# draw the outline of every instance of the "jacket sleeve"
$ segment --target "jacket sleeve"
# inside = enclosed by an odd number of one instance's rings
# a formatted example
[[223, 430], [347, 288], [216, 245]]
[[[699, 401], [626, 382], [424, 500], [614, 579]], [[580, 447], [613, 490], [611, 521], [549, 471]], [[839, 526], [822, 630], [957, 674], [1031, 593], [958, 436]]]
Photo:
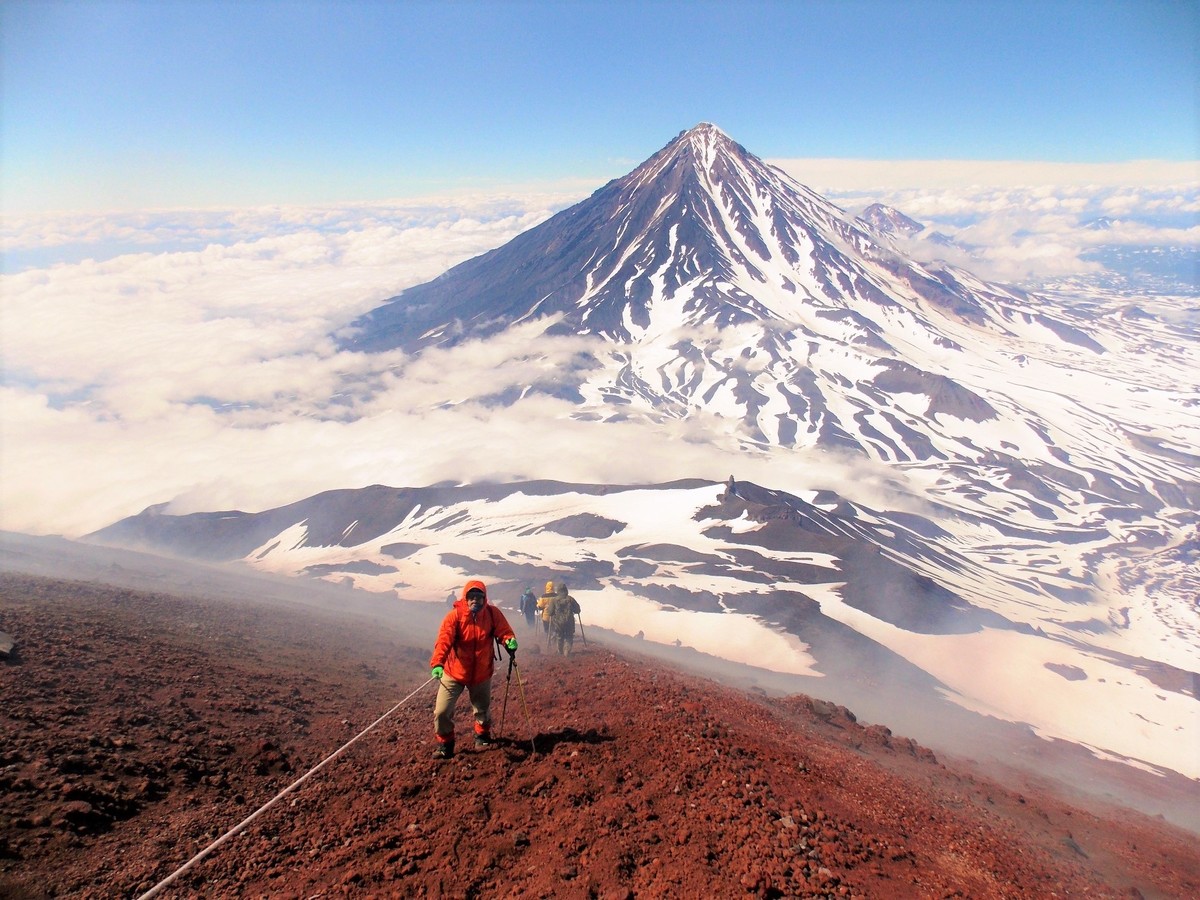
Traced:
[[434, 646], [430, 662], [430, 668], [438, 666], [444, 666], [454, 639], [456, 625], [457, 611], [452, 609], [443, 619]]

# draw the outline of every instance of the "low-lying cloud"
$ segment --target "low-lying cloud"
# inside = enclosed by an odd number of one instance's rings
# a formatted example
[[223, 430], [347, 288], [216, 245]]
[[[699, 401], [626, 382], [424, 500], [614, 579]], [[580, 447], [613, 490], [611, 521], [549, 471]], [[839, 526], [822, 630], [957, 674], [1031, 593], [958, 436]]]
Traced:
[[[1099, 247], [1123, 246], [1127, 248], [1174, 247], [1200, 251], [1200, 183], [1192, 181], [1171, 186], [1135, 187], [1116, 185], [1036, 185], [886, 189], [832, 192], [831, 198], [856, 214], [875, 201], [894, 207], [925, 226], [924, 231], [903, 245], [905, 250], [922, 260], [942, 259], [988, 279], [1032, 286], [1056, 278], [1101, 273], [1104, 268], [1088, 255]], [[954, 242], [949, 244], [925, 239], [934, 232]]]
[[[715, 425], [696, 441], [696, 421], [641, 425], [616, 418], [601, 429], [569, 417], [575, 407], [553, 394], [595, 362], [599, 346], [578, 337], [546, 338], [536, 322], [494, 340], [408, 358], [401, 352], [366, 354], [340, 349], [329, 336], [384, 300], [526, 230], [577, 198], [546, 195], [418, 203], [44, 217], [6, 222], [3, 241], [11, 272], [3, 277], [3, 384], [0, 388], [0, 528], [77, 536], [161, 502], [178, 511], [270, 508], [330, 488], [518, 478], [634, 483], [698, 476], [716, 479], [779, 476], [791, 465], [863, 491], [889, 492], [886, 472], [862, 474], [830, 455], [755, 460]], [[986, 250], [962, 263], [1004, 273], [1007, 281], [1032, 272], [1082, 272], [1095, 265], [1079, 255], [1098, 241], [1200, 243], [1194, 224], [1199, 188], [1036, 189], [894, 189], [886, 196], [845, 195], [843, 205], [880, 200]], [[489, 399], [532, 383], [535, 389], [499, 416]], [[1104, 232], [1082, 227], [1092, 212], [1120, 219]], [[12, 265], [12, 258], [44, 262]]]

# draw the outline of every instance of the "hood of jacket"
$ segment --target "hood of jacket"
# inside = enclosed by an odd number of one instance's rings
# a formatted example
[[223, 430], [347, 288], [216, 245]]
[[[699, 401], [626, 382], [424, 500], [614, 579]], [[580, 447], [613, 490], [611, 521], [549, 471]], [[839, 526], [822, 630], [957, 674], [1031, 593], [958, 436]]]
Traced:
[[468, 593], [472, 590], [480, 590], [484, 595], [484, 606], [488, 605], [489, 601], [485, 584], [481, 581], [477, 580], [471, 580], [465, 584], [460, 595], [460, 600], [466, 602]]

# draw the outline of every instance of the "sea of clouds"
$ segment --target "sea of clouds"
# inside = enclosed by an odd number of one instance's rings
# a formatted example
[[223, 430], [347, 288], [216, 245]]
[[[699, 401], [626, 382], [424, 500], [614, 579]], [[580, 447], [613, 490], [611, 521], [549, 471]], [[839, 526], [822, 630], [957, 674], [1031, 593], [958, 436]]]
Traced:
[[[0, 415], [0, 529], [79, 536], [156, 503], [170, 503], [173, 511], [271, 508], [329, 488], [526, 477], [628, 483], [688, 476], [726, 478], [739, 451], [696, 432], [696, 422], [649, 429], [629, 424], [599, 430], [567, 419], [567, 403], [539, 393], [502, 416], [474, 397], [570, 372], [588, 357], [578, 338], [542, 339], [535, 323], [504, 342], [474, 343], [409, 359], [400, 351], [368, 355], [340, 349], [331, 336], [389, 297], [507, 241], [583, 196], [531, 193], [367, 204], [39, 215], [5, 218], [3, 232]], [[882, 201], [972, 249], [940, 251], [984, 277], [1025, 285], [1095, 274], [1101, 265], [1091, 254], [1098, 246], [1171, 247], [1193, 255], [1200, 244], [1200, 181], [1143, 177], [1143, 183], [964, 184], [948, 179], [918, 187], [871, 187], [866, 165], [854, 169], [865, 183], [818, 187], [851, 212]], [[1185, 282], [1176, 303], [1199, 291]], [[780, 164], [795, 176], [799, 160]]]

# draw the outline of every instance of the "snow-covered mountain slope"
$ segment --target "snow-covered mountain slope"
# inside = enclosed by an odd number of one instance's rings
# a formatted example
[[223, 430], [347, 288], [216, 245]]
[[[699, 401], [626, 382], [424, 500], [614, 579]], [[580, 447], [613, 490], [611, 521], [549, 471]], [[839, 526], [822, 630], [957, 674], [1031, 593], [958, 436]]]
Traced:
[[[730, 429], [748, 452], [830, 447], [902, 469], [926, 472], [928, 496], [974, 519], [1039, 532], [1047, 521], [1079, 528], [1098, 523], [1114, 503], [1168, 519], [1197, 506], [1199, 358], [1194, 340], [1157, 321], [1114, 320], [982, 281], [962, 270], [906, 260], [879, 233], [745, 151], [711, 124], [684, 133], [633, 172], [510, 242], [390, 301], [359, 323], [351, 342], [364, 348], [425, 347], [502, 336], [506, 328], [532, 320], [544, 323], [545, 332], [597, 337], [574, 371], [559, 371], [553, 385], [532, 382], [525, 388], [577, 399], [579, 419], [697, 419], [703, 426]], [[526, 394], [512, 391], [489, 400], [501, 407]]]
[[[290, 572], [353, 578], [360, 585], [435, 598], [469, 574], [537, 582], [549, 568], [587, 587], [593, 608], [617, 629], [634, 614], [646, 636], [673, 640], [687, 621], [695, 644], [718, 655], [765, 658], [749, 636], [769, 642], [771, 667], [819, 672], [837, 656], [811, 653], [813, 624], [903, 661], [902, 669], [942, 684], [961, 704], [1119, 755], [1199, 776], [1200, 661], [1200, 516], [1200, 346], [1186, 325], [1105, 302], [1071, 302], [986, 282], [959, 268], [907, 259], [896, 240], [753, 156], [713, 125], [703, 124], [680, 135], [634, 171], [511, 241], [387, 302], [338, 339], [365, 352], [401, 348], [411, 360], [443, 348], [502, 342], [531, 360], [526, 384], [478, 385], [470, 400], [494, 417], [523, 417], [548, 393], [576, 424], [598, 429], [617, 422], [684, 424], [691, 446], [735, 446], [765, 491], [815, 534], [840, 536], [833, 546], [789, 538], [775, 546], [776, 525], [725, 515], [718, 543], [696, 514], [720, 502], [713, 482], [654, 488], [435, 488], [383, 502], [375, 489], [325, 494], [269, 513], [178, 518], [151, 512], [103, 533], [110, 541], [142, 535], [149, 543]], [[536, 365], [540, 343], [570, 340], [574, 363], [545, 372]], [[859, 483], [830, 485], [822, 469], [829, 459]], [[532, 441], [526, 477], [539, 478], [539, 445]]]

